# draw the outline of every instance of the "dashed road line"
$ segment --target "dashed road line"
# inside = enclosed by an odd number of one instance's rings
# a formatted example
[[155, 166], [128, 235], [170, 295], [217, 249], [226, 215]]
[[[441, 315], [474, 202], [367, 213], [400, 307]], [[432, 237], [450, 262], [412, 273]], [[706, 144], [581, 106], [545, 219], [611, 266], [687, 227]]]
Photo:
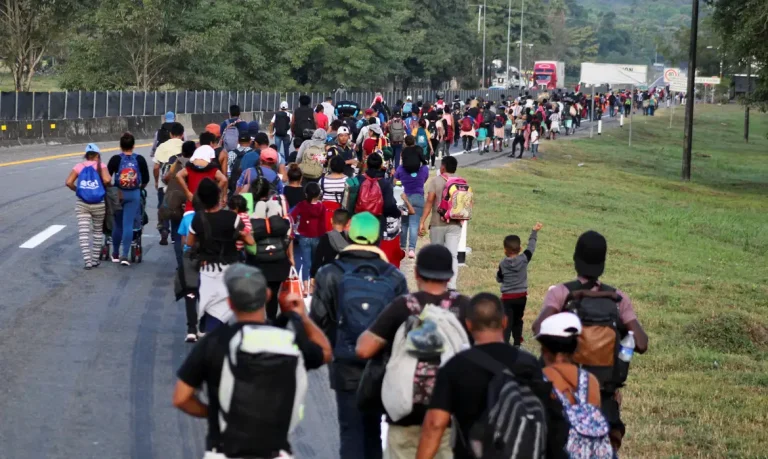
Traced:
[[65, 225], [52, 225], [47, 228], [31, 238], [18, 247], [20, 248], [31, 249], [37, 247], [48, 239], [62, 230], [67, 226]]

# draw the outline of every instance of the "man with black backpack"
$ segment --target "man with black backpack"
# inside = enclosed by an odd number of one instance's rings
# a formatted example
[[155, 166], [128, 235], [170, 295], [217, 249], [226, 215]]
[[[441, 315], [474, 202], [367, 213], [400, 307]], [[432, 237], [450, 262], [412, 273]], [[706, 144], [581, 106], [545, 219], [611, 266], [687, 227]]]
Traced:
[[[206, 441], [206, 457], [239, 458], [287, 458], [292, 451], [288, 436], [302, 418], [304, 397], [308, 388], [307, 370], [318, 368], [331, 360], [330, 344], [320, 329], [307, 317], [303, 300], [296, 295], [287, 297], [282, 305], [282, 315], [273, 324], [266, 319], [265, 306], [271, 295], [278, 294], [267, 289], [267, 281], [259, 269], [242, 264], [235, 264], [227, 271], [224, 278], [229, 297], [228, 302], [237, 320], [235, 324], [224, 324], [206, 336], [194, 347], [177, 373], [178, 380], [173, 397], [173, 405], [190, 416], [208, 419], [208, 433]], [[197, 393], [205, 382], [208, 404], [199, 399]]]
[[395, 164], [395, 170], [399, 167], [401, 159], [401, 155], [406, 134], [406, 128], [405, 123], [399, 111], [396, 111], [388, 123], [387, 128], [389, 135], [390, 143], [393, 151]]
[[[175, 122], [176, 118], [174, 112], [169, 111], [165, 114], [163, 123], [160, 128], [156, 131], [154, 138], [153, 144], [150, 157], [154, 157], [156, 151], [158, 147], [167, 141], [171, 139], [171, 127]], [[182, 140], [186, 142], [186, 137], [183, 137]]]
[[311, 139], [317, 127], [314, 115], [314, 111], [310, 105], [311, 103], [311, 97], [303, 93], [299, 98], [299, 107], [294, 110], [294, 112], [291, 124], [291, 130], [295, 138], [299, 138], [305, 141]]
[[310, 317], [321, 327], [332, 343], [334, 360], [330, 368], [331, 387], [336, 394], [341, 441], [340, 459], [382, 459], [380, 431], [381, 412], [377, 410], [361, 411], [358, 407], [357, 392], [366, 362], [356, 356], [355, 347], [358, 337], [373, 323], [388, 304], [398, 297], [408, 292], [407, 282], [403, 274], [388, 262], [386, 255], [376, 246], [381, 236], [380, 222], [377, 218], [367, 212], [356, 215], [352, 218], [348, 234], [351, 244], [340, 252], [337, 260], [321, 268], [316, 275], [315, 291], [312, 299]]
[[291, 138], [290, 134], [292, 123], [292, 116], [288, 109], [288, 103], [284, 101], [280, 103], [280, 109], [272, 118], [269, 127], [269, 136], [274, 138], [274, 143], [281, 158], [281, 162], [285, 162], [285, 159], [288, 158]]
[[[562, 311], [574, 312], [578, 315], [583, 327], [578, 349], [572, 360], [595, 375], [600, 382], [602, 411], [611, 428], [610, 434], [612, 446], [618, 451], [625, 432], [625, 427], [620, 417], [621, 398], [619, 390], [624, 384], [628, 374], [629, 360], [634, 352], [645, 353], [648, 346], [648, 337], [640, 323], [629, 298], [624, 292], [602, 283], [598, 279], [604, 273], [607, 250], [607, 242], [602, 235], [594, 231], [587, 231], [578, 238], [573, 258], [577, 280], [552, 286], [547, 291], [540, 314], [533, 324], [533, 332], [538, 335], [543, 321], [549, 317]], [[630, 333], [634, 336], [635, 347], [626, 351], [629, 355], [620, 356], [622, 338]]]
[[500, 300], [495, 294], [481, 293], [472, 298], [466, 312], [466, 325], [473, 338], [473, 347], [459, 353], [440, 368], [421, 431], [417, 459], [431, 459], [437, 457], [441, 441], [453, 418], [456, 437], [453, 448], [453, 459], [499, 458], [527, 458], [532, 459], [568, 457], [564, 450], [568, 434], [568, 425], [563, 415], [561, 403], [552, 398], [552, 384], [545, 381], [538, 360], [531, 354], [504, 341], [504, 330], [507, 320]]
[[251, 143], [251, 137], [249, 132], [244, 132], [239, 134], [238, 145], [235, 149], [228, 151], [227, 172], [227, 177], [229, 181], [229, 198], [233, 195], [236, 188], [236, 183], [242, 174], [243, 168], [243, 159], [248, 153], [252, 152]]

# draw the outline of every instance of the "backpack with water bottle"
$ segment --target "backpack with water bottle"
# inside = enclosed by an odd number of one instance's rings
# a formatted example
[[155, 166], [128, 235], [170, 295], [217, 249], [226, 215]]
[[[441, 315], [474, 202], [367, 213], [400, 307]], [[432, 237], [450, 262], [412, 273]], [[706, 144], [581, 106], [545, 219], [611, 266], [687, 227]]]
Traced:
[[[620, 318], [619, 307], [622, 298], [613, 287], [591, 281], [583, 285], [579, 279], [565, 284], [569, 292], [564, 310], [575, 313], [582, 322], [582, 332], [578, 339], [578, 346], [573, 358], [574, 362], [597, 377], [602, 391], [610, 393], [623, 386], [628, 376], [629, 360], [620, 358], [622, 336], [627, 334], [626, 329]], [[599, 287], [596, 291], [592, 290], [595, 286]]]

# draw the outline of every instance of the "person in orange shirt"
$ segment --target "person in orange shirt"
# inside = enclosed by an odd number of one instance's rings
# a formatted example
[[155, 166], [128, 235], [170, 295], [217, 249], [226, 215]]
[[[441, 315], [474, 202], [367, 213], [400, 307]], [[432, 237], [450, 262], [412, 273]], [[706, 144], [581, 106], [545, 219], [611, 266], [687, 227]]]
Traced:
[[[566, 397], [572, 404], [576, 403], [574, 396], [578, 391], [579, 372], [583, 371], [572, 360], [578, 344], [578, 338], [582, 330], [582, 325], [577, 315], [569, 312], [563, 312], [551, 316], [544, 320], [536, 337], [541, 345], [541, 354], [544, 365], [543, 372], [546, 378], [552, 383], [554, 388]], [[590, 373], [588, 377], [588, 389], [586, 402], [598, 408], [601, 408], [600, 387], [599, 382], [595, 376]], [[553, 392], [552, 398], [557, 397]]]

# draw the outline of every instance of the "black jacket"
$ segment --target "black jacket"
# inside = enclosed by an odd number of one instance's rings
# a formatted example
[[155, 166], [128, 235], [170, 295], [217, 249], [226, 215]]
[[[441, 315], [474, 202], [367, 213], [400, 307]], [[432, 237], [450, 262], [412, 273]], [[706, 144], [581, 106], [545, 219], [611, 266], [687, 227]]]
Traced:
[[[336, 342], [338, 287], [344, 273], [336, 263], [331, 263], [319, 269], [315, 278], [315, 290], [311, 300], [310, 317], [325, 333], [334, 348]], [[329, 365], [331, 385], [332, 389], [351, 391], [356, 389], [364, 367], [346, 362], [340, 363], [335, 362]], [[389, 263], [382, 258], [382, 254], [378, 248], [358, 245], [350, 245], [339, 253], [338, 259], [355, 266], [365, 263], [381, 264], [383, 266]], [[397, 296], [408, 294], [407, 280], [400, 271], [394, 271], [394, 275], [399, 276]]]
[[344, 233], [333, 230], [321, 236], [316, 249], [313, 255], [312, 266], [310, 272], [311, 277], [315, 278], [319, 269], [335, 260], [340, 251], [349, 245], [348, 236]]

